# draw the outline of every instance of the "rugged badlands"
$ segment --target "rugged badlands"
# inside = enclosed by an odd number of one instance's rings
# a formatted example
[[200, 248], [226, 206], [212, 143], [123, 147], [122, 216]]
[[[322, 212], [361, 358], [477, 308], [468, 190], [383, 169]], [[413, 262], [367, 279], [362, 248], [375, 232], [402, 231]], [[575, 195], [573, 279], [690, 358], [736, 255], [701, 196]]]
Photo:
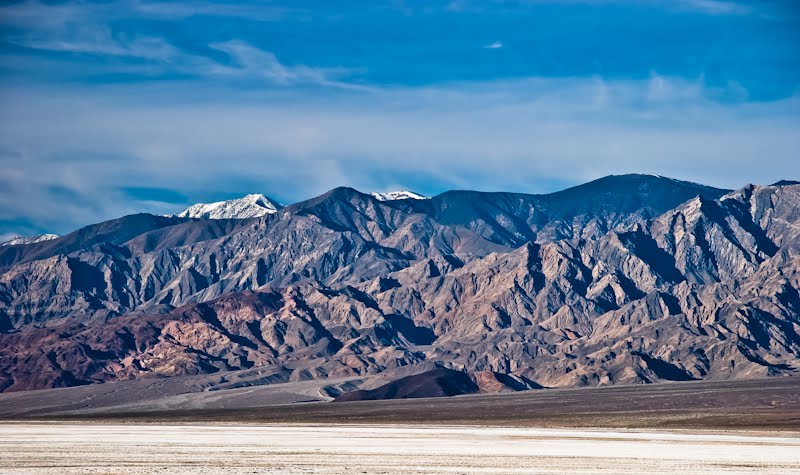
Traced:
[[0, 390], [10, 391], [78, 385], [124, 379], [185, 375], [261, 367], [279, 368], [254, 384], [394, 372], [407, 374], [442, 367], [469, 372], [482, 389], [621, 384], [675, 380], [748, 378], [797, 373], [800, 363], [800, 185], [790, 182], [728, 191], [655, 176], [612, 176], [550, 195], [453, 191], [428, 199], [385, 199], [344, 188], [256, 217], [244, 219], [201, 219], [138, 214], [91, 226], [53, 240], [0, 247]]

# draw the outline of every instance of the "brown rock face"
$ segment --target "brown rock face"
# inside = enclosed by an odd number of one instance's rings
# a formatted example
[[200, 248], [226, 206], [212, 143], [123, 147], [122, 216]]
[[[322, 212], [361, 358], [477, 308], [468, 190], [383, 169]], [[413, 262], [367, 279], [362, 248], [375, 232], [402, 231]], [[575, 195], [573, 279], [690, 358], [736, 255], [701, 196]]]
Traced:
[[796, 373], [800, 367], [800, 184], [747, 188], [731, 193], [655, 177], [628, 176], [606, 179], [553, 195], [453, 192], [428, 200], [379, 201], [350, 189], [339, 189], [258, 219], [205, 221], [134, 216], [95, 226], [46, 243], [0, 247], [0, 390], [9, 391], [104, 382], [110, 380], [195, 374], [278, 365], [294, 380], [370, 374], [410, 367], [440, 366], [468, 373], [480, 391], [543, 386], [599, 385], [677, 380], [744, 378]]
[[515, 376], [489, 371], [479, 371], [471, 374], [472, 379], [476, 384], [480, 393], [503, 393], [533, 389], [541, 389], [541, 386], [535, 384]]

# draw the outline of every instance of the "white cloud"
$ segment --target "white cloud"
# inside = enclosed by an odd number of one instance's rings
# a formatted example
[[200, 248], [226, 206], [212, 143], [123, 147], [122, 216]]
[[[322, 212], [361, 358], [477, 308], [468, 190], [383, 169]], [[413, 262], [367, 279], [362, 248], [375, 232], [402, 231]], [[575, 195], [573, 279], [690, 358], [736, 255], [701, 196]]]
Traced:
[[504, 47], [503, 43], [499, 41], [494, 41], [494, 42], [484, 45], [483, 49], [500, 49]]
[[[478, 84], [457, 84], [436, 88], [388, 89], [374, 92], [328, 89], [326, 94], [306, 95], [302, 90], [286, 89], [258, 92], [233, 89], [192, 89], [182, 85], [158, 87], [108, 86], [74, 90], [2, 90], [0, 117], [0, 182], [0, 221], [30, 217], [43, 231], [66, 232], [69, 224], [93, 222], [148, 208], [146, 202], [135, 203], [118, 188], [128, 186], [149, 186], [176, 189], [190, 196], [198, 190], [265, 192], [287, 202], [306, 198], [343, 184], [370, 191], [408, 180], [405, 187], [429, 194], [449, 188], [471, 188], [495, 190], [544, 191], [550, 182], [574, 183], [612, 173], [643, 172], [684, 178], [718, 186], [737, 187], [749, 182], [770, 183], [796, 172], [796, 150], [800, 150], [796, 124], [800, 115], [800, 98], [767, 103], [719, 104], [706, 99], [701, 83], [657, 76], [641, 81], [535, 79]], [[298, 72], [281, 72], [294, 81]]]

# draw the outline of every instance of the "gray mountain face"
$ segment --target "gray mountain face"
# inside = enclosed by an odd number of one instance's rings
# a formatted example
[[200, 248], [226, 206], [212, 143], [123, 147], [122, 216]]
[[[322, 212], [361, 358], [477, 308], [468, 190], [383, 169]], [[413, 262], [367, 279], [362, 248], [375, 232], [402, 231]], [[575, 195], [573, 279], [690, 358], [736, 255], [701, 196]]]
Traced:
[[436, 366], [507, 375], [531, 387], [606, 384], [713, 378], [743, 378], [796, 372], [800, 362], [800, 185], [788, 183], [729, 192], [659, 177], [632, 175], [607, 178], [551, 195], [450, 192], [425, 200], [383, 201], [344, 187], [263, 217], [241, 220], [197, 220], [137, 215], [90, 227], [56, 240], [0, 250], [0, 390], [15, 390], [72, 385], [131, 378], [193, 374], [270, 365], [282, 366], [297, 379], [376, 373], [409, 365]]

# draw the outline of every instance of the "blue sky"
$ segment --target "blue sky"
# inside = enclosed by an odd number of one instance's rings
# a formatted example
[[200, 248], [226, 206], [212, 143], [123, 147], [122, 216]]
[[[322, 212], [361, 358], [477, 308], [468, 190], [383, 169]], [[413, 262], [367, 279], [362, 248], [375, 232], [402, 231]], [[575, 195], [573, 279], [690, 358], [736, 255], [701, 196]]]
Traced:
[[513, 2], [292, 1], [286, 2], [126, 1], [92, 2], [2, 2], [0, 16], [0, 235], [71, 231], [79, 226], [137, 211], [172, 212], [190, 203], [262, 192], [284, 202], [298, 201], [343, 184], [367, 191], [406, 188], [432, 195], [453, 188], [547, 192], [613, 173], [656, 173], [730, 188], [797, 177], [800, 142], [800, 10], [796, 1], [650, 0], [565, 0]]

